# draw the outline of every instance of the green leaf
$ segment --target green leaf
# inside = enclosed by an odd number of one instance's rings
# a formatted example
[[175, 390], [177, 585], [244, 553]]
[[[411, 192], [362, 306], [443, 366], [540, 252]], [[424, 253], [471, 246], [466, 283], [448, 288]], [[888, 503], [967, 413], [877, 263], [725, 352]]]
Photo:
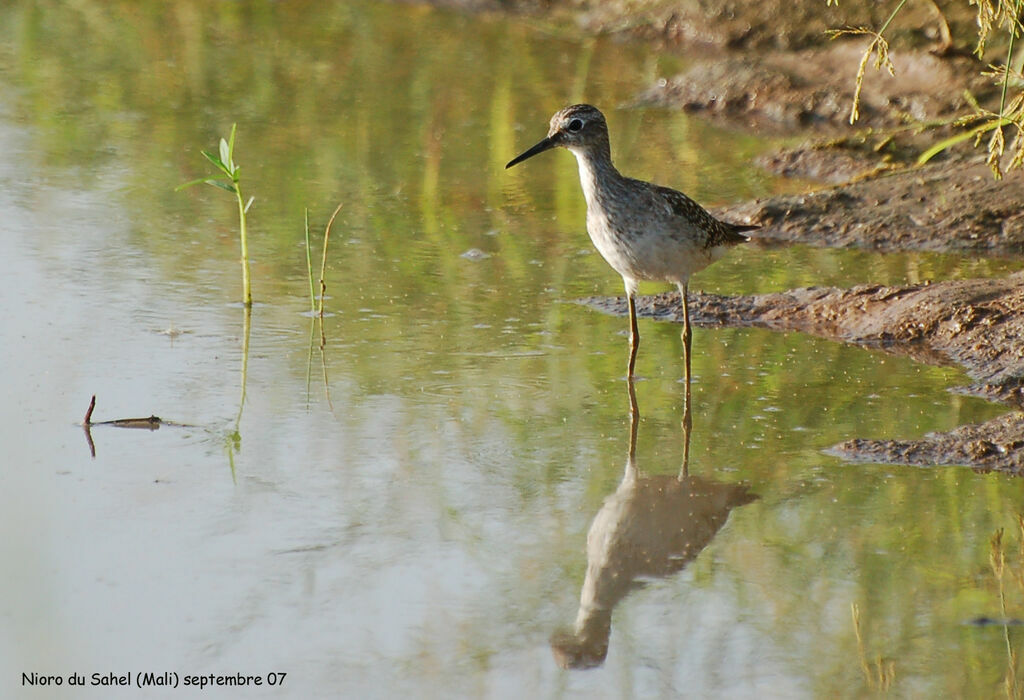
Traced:
[[186, 182], [175, 187], [174, 190], [176, 192], [195, 185], [207, 182], [208, 178], [202, 178]]
[[917, 165], [924, 165], [938, 154], [964, 141], [980, 136], [981, 134], [1009, 124], [1009, 120], [1002, 118], [998, 118], [991, 121], [986, 122], [972, 129], [961, 132], [939, 142], [921, 154], [917, 161]]
[[225, 139], [221, 138], [219, 146], [220, 156], [220, 160], [224, 165], [229, 174], [234, 170], [233, 165], [231, 162], [231, 149]]
[[207, 151], [204, 150], [200, 153], [205, 157], [216, 167], [230, 177], [231, 174], [226, 165], [215, 155]]
[[210, 178], [203, 181], [204, 182], [232, 193], [236, 193], [236, 189], [234, 185], [219, 179]]
[[179, 191], [198, 184], [209, 184], [228, 191], [235, 194], [235, 188], [233, 184], [217, 178], [200, 178], [182, 184], [175, 187], [174, 191]]
[[958, 133], [952, 137], [945, 139], [934, 145], [922, 153], [917, 160], [917, 165], [923, 165], [930, 161], [935, 156], [953, 146], [974, 137], [973, 131]]

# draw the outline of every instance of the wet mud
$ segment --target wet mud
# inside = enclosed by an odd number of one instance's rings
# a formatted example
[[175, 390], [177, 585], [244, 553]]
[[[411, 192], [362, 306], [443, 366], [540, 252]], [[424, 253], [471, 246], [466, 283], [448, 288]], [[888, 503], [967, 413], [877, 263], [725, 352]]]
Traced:
[[781, 196], [731, 207], [723, 215], [742, 220], [756, 221], [764, 227], [758, 232], [759, 238], [828, 247], [855, 247], [886, 251], [912, 251], [969, 252], [999, 257], [1024, 256], [1024, 172], [1013, 171], [997, 182], [981, 157], [931, 164], [918, 168], [892, 172], [850, 184], [832, 186], [804, 194]]
[[[755, 57], [729, 55], [699, 59], [680, 75], [663, 79], [637, 94], [636, 104], [679, 108], [734, 125], [786, 133], [806, 132], [811, 137], [848, 130], [856, 83], [856, 72], [867, 42], [860, 40], [840, 40], [824, 46], [793, 53], [771, 53]], [[912, 50], [891, 55], [896, 75], [871, 71], [864, 80], [859, 107], [858, 129], [894, 129], [913, 121], [950, 119], [966, 107], [964, 90], [969, 89], [975, 94], [988, 95], [993, 91], [990, 83], [978, 79], [977, 64], [969, 58], [940, 58], [926, 51]]]

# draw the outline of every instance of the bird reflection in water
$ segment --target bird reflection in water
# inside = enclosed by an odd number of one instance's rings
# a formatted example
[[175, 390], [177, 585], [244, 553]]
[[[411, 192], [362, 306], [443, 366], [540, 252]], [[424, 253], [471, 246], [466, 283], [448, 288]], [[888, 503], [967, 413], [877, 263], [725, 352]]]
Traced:
[[684, 444], [683, 464], [678, 475], [644, 475], [638, 468], [635, 456], [639, 415], [632, 378], [627, 378], [630, 403], [630, 428], [629, 447], [624, 476], [616, 491], [607, 498], [591, 524], [587, 538], [587, 568], [576, 619], [571, 629], [558, 631], [551, 637], [551, 646], [557, 663], [564, 668], [586, 669], [601, 666], [606, 657], [614, 607], [645, 578], [665, 577], [679, 572], [707, 546], [726, 522], [731, 510], [758, 499], [746, 485], [720, 482], [688, 473], [689, 434], [692, 423], [688, 385], [682, 423]]

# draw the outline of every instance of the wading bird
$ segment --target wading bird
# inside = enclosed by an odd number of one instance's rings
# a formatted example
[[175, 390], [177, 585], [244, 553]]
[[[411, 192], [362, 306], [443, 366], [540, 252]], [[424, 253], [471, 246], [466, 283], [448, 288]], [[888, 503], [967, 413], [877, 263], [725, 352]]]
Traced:
[[639, 340], [635, 301], [640, 279], [673, 282], [679, 289], [684, 318], [683, 339], [686, 382], [689, 387], [691, 334], [687, 289], [690, 277], [722, 256], [731, 247], [749, 239], [742, 233], [759, 227], [755, 225], [736, 224], [720, 221], [682, 192], [621, 175], [612, 163], [606, 119], [597, 108], [586, 104], [577, 104], [562, 109], [551, 118], [548, 136], [509, 162], [508, 168], [549, 149], [563, 147], [571, 151], [578, 161], [580, 179], [587, 206], [587, 230], [592, 241], [605, 260], [622, 276], [627, 296], [630, 321], [630, 348], [628, 376], [633, 376]]

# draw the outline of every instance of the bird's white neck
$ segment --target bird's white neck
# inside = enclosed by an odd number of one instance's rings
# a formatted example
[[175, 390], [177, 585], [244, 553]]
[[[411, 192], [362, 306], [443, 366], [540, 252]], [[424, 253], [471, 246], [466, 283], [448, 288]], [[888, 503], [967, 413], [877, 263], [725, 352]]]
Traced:
[[588, 206], [593, 206], [603, 189], [621, 177], [613, 165], [609, 155], [590, 149], [576, 148], [570, 147], [569, 149], [577, 159], [580, 181]]

